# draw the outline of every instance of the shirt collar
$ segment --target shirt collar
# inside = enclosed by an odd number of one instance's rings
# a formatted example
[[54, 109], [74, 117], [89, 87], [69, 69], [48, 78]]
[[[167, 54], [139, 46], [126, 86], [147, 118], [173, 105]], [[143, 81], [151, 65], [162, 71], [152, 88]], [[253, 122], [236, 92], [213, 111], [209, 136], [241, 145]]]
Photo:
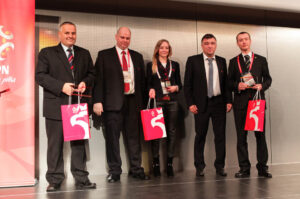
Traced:
[[123, 50], [117, 46], [115, 46], [116, 49], [119, 55], [122, 55], [122, 51], [126, 51], [124, 52], [128, 53], [128, 48], [127, 48], [124, 50]]
[[69, 52], [67, 51], [70, 47], [72, 50], [72, 52], [74, 52], [73, 47], [74, 46], [68, 47], [61, 43], [61, 45], [63, 48], [65, 52]]
[[[204, 52], [203, 54], [204, 60], [207, 60], [208, 58]], [[215, 55], [212, 57], [211, 57], [214, 61], [216, 59], [215, 56]]]
[[252, 52], [251, 51], [247, 54], [242, 53], [242, 56], [245, 57], [247, 55], [249, 55], [250, 59], [252, 58]]

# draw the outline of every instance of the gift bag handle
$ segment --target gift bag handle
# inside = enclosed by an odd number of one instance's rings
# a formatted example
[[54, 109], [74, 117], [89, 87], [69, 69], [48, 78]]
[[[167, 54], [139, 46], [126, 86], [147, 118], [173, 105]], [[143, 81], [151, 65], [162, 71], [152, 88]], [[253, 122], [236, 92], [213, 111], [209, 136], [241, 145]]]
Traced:
[[154, 108], [157, 108], [156, 101], [156, 99], [155, 98], [149, 98], [147, 106], [147, 109], [151, 109], [150, 108], [151, 99], [155, 100], [154, 101]]
[[258, 89], [254, 97], [253, 96], [253, 100], [261, 100], [261, 95], [259, 90]]
[[[71, 105], [72, 101], [72, 95], [69, 95], [68, 103], [68, 107]], [[83, 93], [80, 92], [79, 91], [77, 96], [78, 98], [78, 106], [80, 103], [80, 95]]]

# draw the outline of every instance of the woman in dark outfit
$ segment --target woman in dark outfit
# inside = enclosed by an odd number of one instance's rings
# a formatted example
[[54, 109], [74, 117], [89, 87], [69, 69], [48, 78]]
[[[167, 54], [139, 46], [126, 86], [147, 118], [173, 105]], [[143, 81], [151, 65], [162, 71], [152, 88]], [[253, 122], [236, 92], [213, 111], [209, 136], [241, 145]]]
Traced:
[[[147, 81], [149, 93], [149, 98], [156, 98], [158, 107], [162, 107], [164, 115], [166, 128], [167, 132], [167, 167], [166, 169], [168, 177], [174, 176], [173, 167], [173, 161], [175, 144], [176, 132], [176, 126], [178, 114], [178, 108], [177, 95], [182, 86], [180, 74], [180, 68], [178, 63], [169, 59], [172, 54], [172, 49], [168, 41], [164, 39], [158, 41], [155, 47], [152, 62], [147, 64]], [[153, 172], [154, 176], [160, 176], [159, 152], [159, 148], [160, 140], [152, 140], [151, 143], [153, 159]]]

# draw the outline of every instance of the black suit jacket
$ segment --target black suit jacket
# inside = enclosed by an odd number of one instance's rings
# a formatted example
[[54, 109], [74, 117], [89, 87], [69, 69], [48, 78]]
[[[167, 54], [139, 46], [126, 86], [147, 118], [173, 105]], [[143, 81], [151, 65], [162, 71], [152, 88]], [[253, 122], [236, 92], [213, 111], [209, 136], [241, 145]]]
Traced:
[[[189, 108], [192, 105], [196, 105], [199, 112], [205, 112], [207, 105], [207, 81], [204, 61], [203, 54], [200, 54], [189, 57], [186, 64], [186, 68], [184, 82], [184, 90], [186, 101]], [[218, 68], [220, 85], [221, 95], [224, 102], [224, 106], [227, 103], [231, 103], [232, 99], [229, 91], [227, 87], [227, 71], [226, 60], [223, 58], [215, 55]]]
[[[230, 60], [229, 68], [228, 73], [228, 78], [229, 86], [230, 90], [234, 92], [234, 99], [233, 106], [234, 108], [243, 109], [247, 108], [248, 102], [250, 100], [252, 100], [257, 90], [253, 89], [247, 89], [243, 91], [238, 91], [238, 85], [241, 81], [241, 74], [239, 69], [237, 60], [237, 56]], [[265, 99], [264, 91], [268, 89], [272, 83], [272, 79], [269, 73], [268, 64], [266, 58], [262, 56], [255, 54], [254, 53], [254, 58], [252, 67], [251, 71], [250, 71], [253, 76], [256, 83], [258, 84], [262, 84], [262, 86], [261, 95], [262, 99]], [[244, 60], [244, 59], [241, 53], [239, 57], [241, 68], [243, 73], [247, 71]]]
[[[97, 103], [101, 102], [103, 105], [104, 111], [120, 111], [123, 105], [124, 97], [124, 79], [121, 64], [115, 47], [99, 51], [97, 59], [95, 64], [96, 72], [96, 77], [94, 91], [94, 95], [93, 102]], [[129, 49], [131, 59], [132, 59], [134, 70], [135, 95], [138, 111], [144, 107], [144, 103], [146, 88], [145, 90], [146, 84], [145, 77], [144, 62], [143, 58], [141, 54], [135, 51]]]
[[[45, 48], [41, 50], [38, 56], [38, 61], [35, 75], [37, 83], [44, 88], [44, 100], [43, 113], [44, 117], [51, 119], [61, 120], [61, 111], [60, 106], [68, 103], [69, 96], [68, 96], [62, 92], [63, 85], [68, 82], [73, 83], [77, 86], [81, 81], [85, 82], [87, 87], [89, 87], [93, 85], [95, 74], [92, 59], [88, 50], [74, 45], [74, 58], [73, 62], [74, 68], [74, 78], [73, 78], [71, 69], [65, 53], [60, 43], [59, 45]], [[89, 100], [86, 98], [82, 98], [81, 102], [86, 102]], [[73, 96], [72, 97], [74, 100], [71, 101], [76, 101], [77, 97]], [[89, 89], [86, 89], [85, 95]]]
[[[163, 93], [161, 85], [161, 82], [157, 74], [158, 73], [153, 74], [152, 69], [152, 62], [151, 62], [147, 64], [147, 83], [148, 93], [151, 88], [155, 89], [156, 95], [156, 99], [159, 98], [163, 97]], [[179, 89], [179, 91], [182, 87], [181, 79], [180, 74], [180, 70], [179, 63], [174, 61], [171, 61], [172, 65], [172, 70], [170, 79], [171, 85], [177, 85]], [[170, 93], [169, 95], [172, 100], [177, 100], [177, 92], [173, 92], [175, 93]]]

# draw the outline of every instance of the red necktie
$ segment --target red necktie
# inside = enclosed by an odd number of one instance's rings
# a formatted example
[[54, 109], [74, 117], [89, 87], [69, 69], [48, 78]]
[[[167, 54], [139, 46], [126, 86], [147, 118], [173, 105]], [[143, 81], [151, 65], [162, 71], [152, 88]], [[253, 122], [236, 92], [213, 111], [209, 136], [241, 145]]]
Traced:
[[[122, 51], [122, 65], [123, 71], [128, 71], [128, 67], [126, 58], [125, 56], [126, 52], [124, 51]], [[130, 84], [129, 83], [125, 83], [124, 81], [124, 89], [125, 93], [129, 92], [130, 88]]]
[[68, 56], [68, 60], [70, 65], [70, 69], [73, 70], [74, 66], [73, 65], [73, 57], [72, 50], [73, 49], [69, 48], [66, 50], [69, 52]]

